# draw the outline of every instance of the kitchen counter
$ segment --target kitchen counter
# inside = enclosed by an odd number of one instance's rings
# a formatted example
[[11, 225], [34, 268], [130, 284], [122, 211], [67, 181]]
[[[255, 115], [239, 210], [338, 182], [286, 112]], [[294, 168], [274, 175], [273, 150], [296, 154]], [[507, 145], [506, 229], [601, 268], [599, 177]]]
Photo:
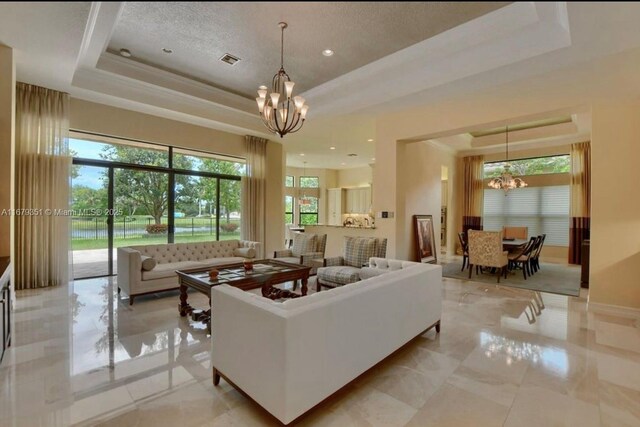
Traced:
[[322, 234], [327, 234], [327, 244], [325, 252], [325, 257], [339, 256], [343, 254], [343, 236], [366, 237], [386, 237], [381, 235], [380, 236], [380, 231], [374, 227], [365, 227], [343, 226], [316, 224], [317, 225], [305, 225], [305, 233]]

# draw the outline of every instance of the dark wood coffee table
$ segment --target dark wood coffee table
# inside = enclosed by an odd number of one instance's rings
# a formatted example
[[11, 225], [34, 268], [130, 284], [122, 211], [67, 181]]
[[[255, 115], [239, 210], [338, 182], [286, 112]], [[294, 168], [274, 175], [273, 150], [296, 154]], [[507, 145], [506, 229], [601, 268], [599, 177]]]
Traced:
[[[180, 316], [184, 317], [191, 313], [195, 310], [188, 303], [188, 288], [192, 288], [208, 296], [209, 300], [209, 308], [198, 320], [208, 323], [210, 328], [211, 310], [211, 288], [218, 285], [227, 284], [246, 291], [262, 287], [262, 295], [270, 299], [295, 298], [306, 295], [308, 289], [307, 285], [311, 267], [269, 259], [253, 261], [253, 271], [245, 271], [243, 262], [221, 265], [213, 267], [177, 270], [180, 287], [180, 302], [178, 307]], [[287, 290], [276, 288], [272, 285], [295, 280], [301, 280], [301, 295]], [[210, 280], [209, 273], [214, 268], [220, 272], [216, 280]]]

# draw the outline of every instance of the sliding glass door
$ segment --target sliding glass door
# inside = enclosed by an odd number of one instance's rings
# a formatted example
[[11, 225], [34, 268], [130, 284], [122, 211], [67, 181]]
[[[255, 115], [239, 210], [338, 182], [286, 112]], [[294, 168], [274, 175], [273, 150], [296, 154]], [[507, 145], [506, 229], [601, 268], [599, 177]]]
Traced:
[[74, 155], [73, 165], [73, 193], [72, 246], [74, 253], [74, 279], [96, 277], [117, 274], [117, 247], [235, 239], [240, 239], [241, 185], [240, 177], [244, 174], [244, 163], [228, 157], [145, 143], [92, 135], [85, 138], [70, 138], [70, 147]]

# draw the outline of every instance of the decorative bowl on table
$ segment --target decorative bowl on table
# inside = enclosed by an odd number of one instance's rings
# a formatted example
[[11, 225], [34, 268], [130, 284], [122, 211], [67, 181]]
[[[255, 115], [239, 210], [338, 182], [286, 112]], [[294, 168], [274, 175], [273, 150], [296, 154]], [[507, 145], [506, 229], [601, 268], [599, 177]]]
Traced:
[[252, 272], [253, 270], [253, 261], [249, 259], [245, 259], [243, 262], [243, 266], [245, 271], [248, 272]]
[[209, 276], [210, 280], [217, 280], [219, 273], [220, 272], [216, 269], [213, 269], [209, 271]]

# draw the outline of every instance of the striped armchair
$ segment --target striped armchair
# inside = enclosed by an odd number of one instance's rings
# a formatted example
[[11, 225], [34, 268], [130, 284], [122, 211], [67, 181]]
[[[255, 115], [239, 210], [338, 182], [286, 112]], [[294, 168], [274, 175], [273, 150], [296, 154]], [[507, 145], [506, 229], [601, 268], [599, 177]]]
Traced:
[[343, 255], [338, 257], [324, 258], [323, 267], [317, 269], [317, 291], [320, 291], [323, 286], [330, 288], [356, 282], [360, 280], [359, 274], [362, 267], [367, 266], [371, 257], [385, 258], [386, 254], [387, 238], [357, 237], [345, 236], [343, 246]]
[[312, 261], [314, 259], [321, 259], [324, 257], [327, 238], [326, 234], [319, 235], [306, 233], [295, 233], [293, 241], [293, 245], [291, 249], [282, 250], [274, 252], [274, 258], [278, 260], [295, 264], [300, 264], [312, 267], [311, 274], [315, 274], [316, 270]]

